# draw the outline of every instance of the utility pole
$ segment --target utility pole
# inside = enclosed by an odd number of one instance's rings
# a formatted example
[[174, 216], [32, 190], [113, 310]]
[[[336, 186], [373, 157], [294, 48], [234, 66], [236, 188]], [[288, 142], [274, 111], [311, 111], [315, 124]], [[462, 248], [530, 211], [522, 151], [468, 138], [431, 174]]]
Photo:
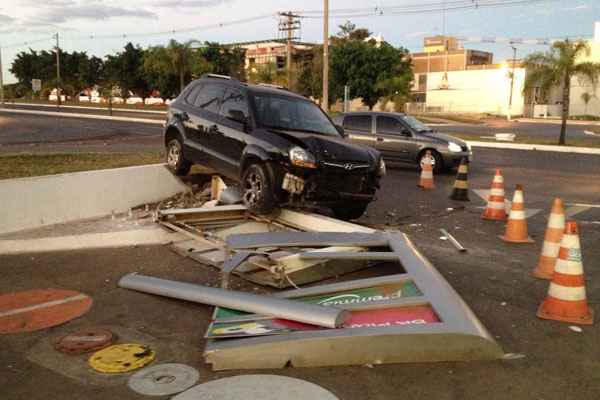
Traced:
[[2, 53], [2, 49], [0, 45], [0, 104], [4, 105], [5, 100], [4, 97], [4, 87], [3, 80]]
[[61, 79], [60, 74], [60, 53], [59, 40], [59, 36], [58, 31], [55, 35], [56, 43], [56, 76], [57, 82], [56, 86], [57, 104], [57, 111], [60, 111], [61, 98], [60, 89], [60, 83]]
[[515, 68], [517, 49], [515, 46], [511, 46], [513, 50], [512, 68], [511, 77], [510, 91], [509, 98], [508, 112], [507, 119], [509, 121], [511, 120], [512, 104], [513, 92], [514, 84], [515, 72]]
[[286, 19], [280, 21], [279, 26], [279, 32], [286, 32], [287, 39], [286, 52], [286, 62], [287, 76], [288, 88], [292, 89], [292, 75], [291, 71], [292, 65], [292, 41], [298, 39], [298, 37], [294, 35], [295, 31], [300, 29], [300, 24], [299, 15], [289, 11], [278, 14]]
[[329, 81], [328, 77], [329, 69], [329, 35], [328, 31], [329, 19], [329, 0], [324, 0], [324, 14], [323, 37], [323, 84], [322, 93], [322, 108], [326, 113], [329, 109], [329, 102], [328, 95]]

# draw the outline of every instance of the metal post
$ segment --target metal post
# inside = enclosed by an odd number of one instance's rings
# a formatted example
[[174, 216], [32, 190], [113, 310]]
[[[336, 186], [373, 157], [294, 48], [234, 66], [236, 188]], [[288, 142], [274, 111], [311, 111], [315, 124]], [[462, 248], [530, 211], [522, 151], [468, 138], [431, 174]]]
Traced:
[[329, 69], [329, 40], [328, 36], [329, 12], [329, 0], [324, 0], [324, 12], [323, 35], [323, 67], [322, 108], [326, 113], [329, 109], [329, 100], [328, 95], [329, 81], [328, 77]]
[[512, 106], [513, 91], [514, 85], [515, 63], [516, 59], [517, 49], [515, 46], [511, 46], [513, 50], [512, 68], [511, 77], [510, 91], [509, 98], [508, 113], [507, 118], [510, 122], [511, 118]]
[[291, 59], [292, 53], [291, 49], [292, 43], [293, 15], [290, 10], [287, 15], [287, 50], [286, 60], [287, 78], [287, 83], [288, 89], [292, 89], [291, 78]]
[[349, 94], [349, 87], [350, 86], [346, 85], [344, 87], [344, 112], [348, 112], [349, 111], [349, 107], [348, 103], [349, 99], [348, 100]]
[[57, 111], [60, 111], [61, 98], [60, 91], [60, 57], [59, 52], [60, 54], [59, 41], [59, 36], [58, 31], [55, 36], [56, 40], [56, 69], [57, 83], [56, 87], [57, 97]]
[[2, 104], [3, 105], [5, 100], [4, 97], [4, 87], [3, 80], [2, 53], [2, 49], [0, 45], [0, 104]]

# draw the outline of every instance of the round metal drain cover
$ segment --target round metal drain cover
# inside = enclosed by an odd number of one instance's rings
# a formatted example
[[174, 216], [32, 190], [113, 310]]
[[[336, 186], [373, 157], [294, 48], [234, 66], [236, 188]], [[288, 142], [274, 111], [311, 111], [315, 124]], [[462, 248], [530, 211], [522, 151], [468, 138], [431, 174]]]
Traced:
[[55, 349], [60, 352], [73, 355], [96, 351], [104, 348], [113, 343], [116, 339], [116, 335], [107, 329], [97, 328], [90, 328], [70, 333], [61, 337], [55, 342]]
[[168, 363], [166, 364], [161, 364], [145, 368], [131, 376], [128, 383], [129, 387], [134, 391], [144, 395], [153, 396], [158, 396], [169, 395], [181, 392], [193, 386], [199, 380], [199, 372], [195, 369], [184, 364]]
[[312, 383], [298, 379], [274, 375], [244, 375], [225, 378], [198, 385], [172, 398], [172, 400], [202, 400], [206, 399], [215, 400], [240, 400], [245, 399], [278, 400], [284, 399], [289, 400], [338, 400], [332, 393]]

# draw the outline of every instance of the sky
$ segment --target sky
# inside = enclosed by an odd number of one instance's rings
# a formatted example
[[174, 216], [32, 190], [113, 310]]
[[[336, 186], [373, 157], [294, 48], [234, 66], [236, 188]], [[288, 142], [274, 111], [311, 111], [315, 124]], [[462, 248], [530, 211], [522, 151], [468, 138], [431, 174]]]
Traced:
[[[289, 8], [290, 2], [271, 0], [140, 0], [129, 2], [114, 0], [0, 0], [0, 43], [5, 84], [16, 81], [9, 71], [10, 65], [16, 54], [29, 48], [50, 50], [54, 44], [52, 35], [59, 32], [60, 46], [67, 51], [86, 51], [91, 55], [102, 56], [119, 51], [129, 41], [143, 46], [165, 44], [172, 38], [181, 41], [192, 39], [216, 41], [226, 43], [267, 39], [277, 37], [278, 18], [274, 15]], [[450, 35], [516, 38], [536, 38], [593, 37], [594, 21], [600, 21], [600, 0], [542, 0], [523, 6], [499, 8], [484, 8], [445, 12], [445, 32]], [[364, 27], [396, 46], [402, 46], [412, 51], [421, 51], [424, 36], [440, 34], [444, 31], [444, 18], [440, 12], [432, 14], [371, 16], [351, 19], [358, 27]], [[370, 8], [435, 2], [431, 0], [420, 2], [416, 0], [354, 0], [350, 3], [343, 0], [329, 0], [330, 9], [357, 8]], [[301, 41], [322, 43], [322, 19], [302, 19]], [[506, 44], [465, 43], [463, 47], [494, 52], [495, 63], [512, 56], [512, 49]], [[298, 11], [323, 9], [323, 0], [305, 0], [294, 4]], [[266, 18], [236, 25], [210, 28], [205, 26], [253, 17], [268, 14]], [[518, 58], [533, 51], [546, 50], [547, 46], [518, 45]], [[147, 33], [186, 29], [192, 27], [205, 27], [192, 32], [148, 36]], [[333, 35], [348, 18], [331, 18], [329, 32]], [[117, 37], [98, 38], [94, 36], [111, 34]]]

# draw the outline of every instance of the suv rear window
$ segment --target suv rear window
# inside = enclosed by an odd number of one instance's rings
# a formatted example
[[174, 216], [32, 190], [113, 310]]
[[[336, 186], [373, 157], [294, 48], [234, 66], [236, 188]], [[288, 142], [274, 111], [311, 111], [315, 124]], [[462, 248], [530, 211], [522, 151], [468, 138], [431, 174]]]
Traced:
[[225, 89], [223, 85], [211, 83], [208, 83], [203, 86], [195, 100], [194, 105], [199, 108], [208, 111], [215, 113], [218, 113], [224, 93]]
[[347, 116], [344, 118], [343, 125], [344, 129], [366, 132], [371, 134], [371, 128], [372, 120], [371, 116], [359, 115], [361, 116]]

